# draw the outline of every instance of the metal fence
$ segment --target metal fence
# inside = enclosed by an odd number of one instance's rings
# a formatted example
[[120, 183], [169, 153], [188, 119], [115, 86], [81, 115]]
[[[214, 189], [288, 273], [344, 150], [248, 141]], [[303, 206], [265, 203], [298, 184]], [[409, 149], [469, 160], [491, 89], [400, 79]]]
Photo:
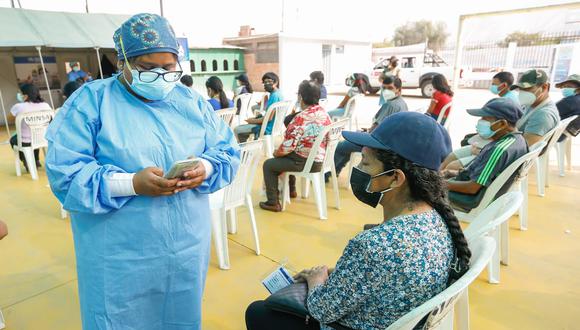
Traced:
[[[556, 46], [561, 44], [574, 43], [580, 42], [580, 30], [557, 33], [543, 34], [538, 33], [521, 35], [516, 38], [492, 41], [471, 42], [464, 44], [463, 50], [463, 54], [461, 62], [463, 66], [471, 68], [475, 72], [487, 72], [505, 68], [508, 61], [509, 51], [510, 47], [514, 47], [513, 63], [510, 63], [512, 68], [518, 69], [535, 68], [543, 68], [547, 70], [551, 70], [554, 58], [554, 51]], [[437, 52], [448, 63], [453, 63], [455, 55], [455, 45], [449, 45]]]

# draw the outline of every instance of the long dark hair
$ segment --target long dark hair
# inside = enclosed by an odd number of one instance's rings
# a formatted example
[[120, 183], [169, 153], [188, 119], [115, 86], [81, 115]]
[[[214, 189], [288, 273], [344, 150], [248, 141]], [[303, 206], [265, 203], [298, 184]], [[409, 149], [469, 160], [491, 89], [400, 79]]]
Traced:
[[435, 74], [432, 79], [432, 84], [434, 88], [438, 91], [453, 97], [454, 94], [450, 87], [446, 78], [441, 74]]
[[210, 76], [206, 82], [206, 87], [211, 89], [219, 94], [219, 97], [221, 108], [224, 109], [229, 107], [229, 101], [223, 89], [223, 84], [219, 77], [215, 76]]
[[242, 74], [238, 76], [237, 75], [236, 80], [240, 81], [241, 85], [244, 86], [245, 86], [247, 93], [253, 93], [253, 89], [251, 84], [247, 75], [243, 74]]
[[20, 89], [23, 94], [28, 96], [28, 98], [27, 102], [38, 103], [44, 102], [44, 101], [40, 95], [40, 93], [39, 88], [32, 84], [24, 84], [20, 86]]
[[[421, 167], [398, 155], [390, 151], [378, 150], [376, 156], [383, 164], [385, 169], [400, 169], [406, 176], [412, 200], [417, 201], [424, 201], [436, 210], [445, 222], [451, 236], [460, 268], [464, 273], [468, 268], [471, 256], [471, 252], [458, 220], [449, 204], [447, 197], [447, 189], [440, 174], [436, 171]], [[455, 274], [459, 276], [462, 274]]]

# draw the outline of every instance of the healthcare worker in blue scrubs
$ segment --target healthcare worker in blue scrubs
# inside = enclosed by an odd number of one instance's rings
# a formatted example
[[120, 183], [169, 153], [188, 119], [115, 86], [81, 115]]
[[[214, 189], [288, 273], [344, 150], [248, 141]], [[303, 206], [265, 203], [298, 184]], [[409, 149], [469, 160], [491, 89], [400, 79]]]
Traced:
[[[239, 149], [232, 132], [215, 114], [211, 106], [198, 93], [177, 83], [182, 73], [177, 60], [178, 46], [173, 30], [166, 19], [154, 14], [138, 14], [126, 21], [115, 33], [114, 37], [121, 73], [113, 77], [85, 84], [68, 99], [50, 126], [47, 135], [49, 145], [46, 166], [52, 191], [70, 213], [74, 238], [83, 329], [201, 329], [201, 303], [209, 256], [211, 225], [208, 194], [226, 186], [232, 181], [239, 165]], [[201, 162], [181, 178], [169, 180], [163, 177], [173, 163], [192, 157], [201, 158]]]

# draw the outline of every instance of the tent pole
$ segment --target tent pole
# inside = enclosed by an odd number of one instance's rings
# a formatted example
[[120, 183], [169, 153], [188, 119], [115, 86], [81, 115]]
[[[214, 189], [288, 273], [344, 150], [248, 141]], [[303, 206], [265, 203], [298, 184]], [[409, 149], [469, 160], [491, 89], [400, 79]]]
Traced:
[[99, 51], [99, 47], [95, 47], [98, 63], [100, 75], [101, 79], [104, 79], [102, 67], [101, 63], [101, 59]]
[[53, 110], [55, 109], [49, 83], [46, 70], [43, 59], [40, 46], [36, 46], [40, 59], [44, 77], [45, 79], [46, 86], [48, 91], [49, 99]]
[[8, 140], [4, 141], [5, 142], [0, 142], [0, 145], [4, 144], [8, 144], [10, 139], [11, 135], [5, 110], [5, 107], [2, 92], [0, 89], [0, 102], [2, 107], [2, 111], [4, 119], [7, 132], [8, 136]]

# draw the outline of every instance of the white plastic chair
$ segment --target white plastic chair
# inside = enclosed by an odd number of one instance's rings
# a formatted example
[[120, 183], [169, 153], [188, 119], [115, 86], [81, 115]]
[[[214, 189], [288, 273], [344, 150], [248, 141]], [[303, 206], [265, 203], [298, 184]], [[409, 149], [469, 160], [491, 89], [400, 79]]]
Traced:
[[512, 185], [510, 190], [522, 191], [524, 199], [519, 213], [520, 225], [520, 230], [527, 230], [527, 215], [528, 185], [527, 176], [530, 168], [534, 163], [539, 154], [545, 146], [545, 142], [540, 142], [531, 147], [529, 152], [513, 162], [503, 172], [499, 174], [487, 188], [481, 201], [477, 207], [472, 209], [467, 213], [461, 210], [454, 209], [454, 212], [458, 219], [465, 222], [471, 222], [491, 204], [497, 194], [511, 176], [519, 170], [519, 172]]
[[[258, 138], [264, 140], [264, 150], [266, 158], [272, 158], [274, 149], [274, 139], [277, 137], [283, 136], [285, 131], [284, 120], [286, 116], [290, 111], [293, 105], [292, 101], [281, 101], [273, 104], [268, 108], [263, 118], [264, 119], [261, 125], [261, 129]], [[274, 115], [271, 134], [266, 135], [266, 130], [268, 122], [271, 117], [273, 113]]]
[[567, 127], [577, 116], [573, 116], [561, 121], [556, 127], [546, 134], [542, 140], [547, 141], [547, 145], [540, 155], [536, 161], [537, 184], [538, 190], [538, 195], [544, 198], [545, 194], [545, 188], [548, 187], [549, 167], [549, 155], [552, 148], [556, 146], [557, 142]]
[[215, 111], [217, 116], [221, 118], [227, 125], [231, 127], [234, 118], [237, 110], [235, 107], [231, 107], [233, 108], [226, 108]]
[[4, 329], [6, 325], [5, 326], [5, 322], [1, 309], [0, 312], [0, 329]]
[[[348, 122], [348, 119], [343, 119], [328, 126], [322, 131], [313, 144], [302, 172], [284, 172], [282, 191], [283, 191], [282, 208], [284, 210], [287, 202], [290, 203], [289, 190], [289, 176], [292, 175], [307, 179], [307, 184], [312, 181], [317, 206], [319, 214], [319, 218], [324, 220], [328, 218], [326, 194], [324, 178], [324, 174], [330, 171], [335, 197], [336, 209], [339, 209], [340, 205], [339, 187], [334, 164], [334, 153], [338, 144], [341, 134]], [[310, 173], [311, 170], [321, 145], [326, 139], [326, 149], [324, 158], [320, 172]], [[307, 189], [303, 186], [302, 193], [304, 199], [307, 195]]]
[[355, 126], [357, 130], [358, 128], [358, 119], [355, 114], [355, 113], [357, 106], [357, 102], [365, 96], [362, 94], [357, 94], [349, 99], [346, 104], [345, 107], [344, 115], [340, 117], [336, 117], [332, 118], [334, 121], [338, 121], [344, 119], [348, 119], [348, 130], [352, 131], [352, 125], [353, 119], [355, 122]]
[[322, 98], [320, 99], [319, 100], [319, 105], [324, 108], [326, 109], [326, 108], [328, 104], [328, 99], [326, 98]]
[[[227, 234], [228, 232], [235, 233], [236, 229], [236, 208], [244, 206], [248, 209], [255, 243], [255, 249], [256, 255], [260, 255], [260, 248], [258, 232], [255, 217], [251, 192], [255, 175], [262, 153], [263, 141], [257, 140], [240, 144], [241, 150], [240, 161], [240, 165], [236, 176], [230, 185], [219, 191], [210, 195], [210, 205], [212, 205], [212, 230], [216, 252], [220, 269], [230, 269]], [[226, 221], [226, 215], [229, 210], [229, 227]], [[212, 200], [218, 199], [218, 201], [211, 203]]]
[[387, 330], [412, 330], [428, 313], [429, 316], [423, 329], [453, 330], [453, 321], [454, 313], [458, 313], [458, 329], [463, 330], [469, 329], [469, 315], [468, 286], [474, 281], [489, 262], [495, 250], [495, 243], [491, 237], [484, 237], [469, 243], [472, 254], [470, 269], [458, 280], [442, 292], [403, 316], [387, 328]]
[[237, 125], [241, 125], [242, 124], [242, 120], [252, 117], [251, 106], [251, 101], [253, 97], [253, 94], [249, 93], [244, 93], [246, 94], [241, 94], [235, 97], [233, 100], [234, 107], [236, 108], [236, 112], [237, 112], [237, 108], [238, 100], [240, 103], [240, 110], [237, 117]]
[[557, 143], [557, 150], [558, 160], [559, 174], [561, 177], [565, 176], [565, 170], [572, 171], [572, 141], [574, 137], [570, 134], [568, 132], [564, 131], [563, 135], [565, 135], [568, 137], [563, 141]]
[[[42, 149], [46, 155], [46, 148], [48, 147], [48, 143], [45, 138], [45, 134], [48, 128], [49, 124], [52, 120], [54, 116], [54, 110], [47, 110], [37, 111], [18, 114], [15, 121], [17, 139], [17, 143], [14, 147], [15, 165], [16, 173], [17, 177], [22, 175], [19, 155], [19, 152], [24, 152], [25, 160], [33, 180], [38, 180], [38, 173], [36, 167], [36, 161], [34, 155], [34, 150], [43, 148]], [[26, 147], [22, 147], [22, 125], [25, 124], [30, 128], [31, 138], [30, 146]]]
[[451, 112], [452, 102], [450, 102], [445, 105], [445, 107], [444, 105], [440, 112], [437, 121], [437, 123], [441, 124], [444, 118], [447, 118], [444, 125], [443, 125], [445, 129], [449, 130], [450, 121], [450, 116]]
[[514, 215], [521, 206], [523, 201], [523, 196], [521, 192], [517, 191], [512, 191], [501, 196], [480, 213], [472, 223], [464, 230], [464, 234], [467, 240], [470, 241], [477, 239], [487, 234], [495, 239], [497, 245], [493, 257], [488, 266], [488, 279], [489, 283], [498, 284], [500, 281], [500, 262], [506, 266], [509, 262], [509, 226], [508, 221], [512, 215]]

